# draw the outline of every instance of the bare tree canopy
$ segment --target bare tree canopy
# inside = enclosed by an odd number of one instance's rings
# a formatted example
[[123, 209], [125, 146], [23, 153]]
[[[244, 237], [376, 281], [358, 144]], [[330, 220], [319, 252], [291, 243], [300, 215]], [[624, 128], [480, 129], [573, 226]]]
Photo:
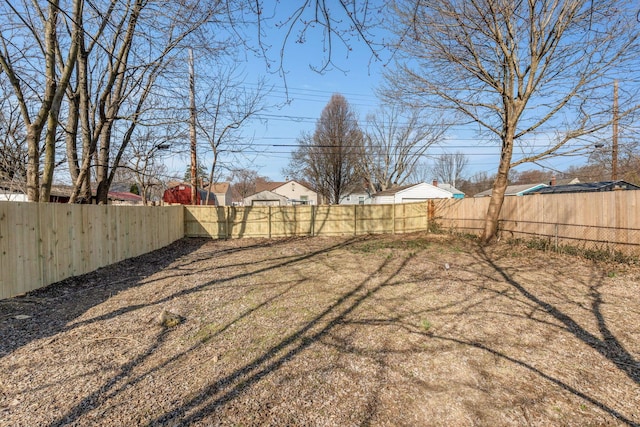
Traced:
[[[177, 88], [184, 78], [185, 47], [192, 47], [209, 60], [222, 52], [237, 52], [240, 45], [247, 47], [248, 54], [262, 55], [268, 64], [279, 63], [278, 69], [284, 76], [283, 61], [286, 46], [292, 42], [304, 42], [310, 32], [320, 31], [324, 36], [317, 65], [318, 71], [331, 67], [334, 48], [340, 45], [347, 51], [355, 40], [370, 40], [369, 25], [380, 18], [367, 1], [343, 0], [335, 8], [320, 0], [307, 0], [297, 3], [241, 0], [205, 2], [194, 0], [163, 2], [109, 0], [104, 2], [88, 2], [84, 0], [53, 0], [46, 2], [19, 0], [0, 2], [0, 69], [12, 94], [10, 99], [12, 111], [20, 111], [20, 125], [26, 133], [27, 156], [26, 179], [30, 201], [47, 200], [55, 166], [64, 159], [57, 150], [62, 135], [66, 145], [66, 159], [74, 188], [71, 201], [87, 199], [90, 194], [90, 180], [95, 178], [97, 201], [106, 203], [107, 193], [117, 171], [122, 164], [137, 127], [154, 122], [162, 124], [169, 111], [183, 110]], [[165, 98], [164, 112], [149, 106], [151, 98]], [[221, 132], [211, 130], [211, 136], [218, 140]], [[278, 35], [266, 42], [266, 33]], [[209, 67], [214, 69], [218, 63], [211, 60]]]
[[24, 191], [26, 182], [27, 151], [26, 138], [26, 133], [20, 116], [20, 112], [17, 103], [11, 101], [11, 91], [4, 87], [8, 85], [3, 75], [0, 76], [0, 181], [9, 181], [17, 188]]
[[199, 134], [207, 143], [205, 149], [211, 156], [209, 179], [211, 183], [218, 181], [224, 170], [229, 171], [246, 159], [242, 157], [252, 148], [252, 139], [242, 135], [243, 127], [256, 118], [258, 114], [266, 109], [266, 97], [270, 91], [266, 86], [264, 79], [260, 79], [248, 88], [237, 58], [234, 58], [228, 66], [220, 65], [218, 69], [207, 75], [197, 76], [203, 81], [201, 89], [197, 95], [197, 129]]
[[[29, 200], [36, 201], [40, 200], [48, 201], [55, 161], [55, 143], [61, 104], [75, 66], [79, 44], [77, 42], [81, 33], [82, 14], [84, 2], [80, 0], [73, 0], [69, 2], [54, 0], [41, 4], [25, 1], [19, 2], [3, 2], [0, 6], [0, 69], [8, 78], [25, 127], [28, 156], [27, 173], [27, 191]], [[59, 42], [58, 32], [64, 27], [71, 33], [67, 44]], [[44, 169], [41, 174], [41, 137], [45, 132], [44, 155]], [[42, 175], [43, 190], [41, 195], [40, 186]]]
[[259, 176], [258, 172], [251, 169], [242, 168], [233, 171], [230, 177], [234, 202], [241, 202], [244, 198], [256, 193], [256, 182]]
[[415, 105], [435, 106], [459, 114], [485, 131], [485, 136], [500, 143], [501, 157], [485, 222], [483, 241], [488, 242], [495, 236], [510, 168], [521, 163], [582, 150], [602, 136], [601, 131], [611, 124], [611, 80], [618, 77], [629, 92], [619, 117], [628, 117], [638, 106], [632, 97], [639, 84], [627, 78], [637, 78], [640, 25], [636, 18], [637, 4], [629, 0], [532, 0], [528, 1], [496, 0], [435, 0], [427, 2], [419, 0], [395, 0], [398, 19], [392, 26], [398, 30], [398, 46], [399, 64], [396, 72], [388, 74], [388, 96]]
[[443, 183], [447, 183], [455, 187], [464, 177], [465, 170], [468, 164], [468, 157], [463, 153], [459, 151], [458, 152], [451, 154], [446, 153], [436, 157], [435, 163], [432, 169], [434, 178]]
[[425, 118], [421, 111], [417, 109], [404, 109], [397, 105], [385, 105], [377, 112], [367, 118], [368, 126], [366, 131], [365, 144], [362, 166], [371, 191], [382, 191], [397, 186], [403, 185], [407, 179], [411, 177], [419, 161], [426, 153], [429, 147], [438, 142], [447, 129], [445, 125]]
[[358, 173], [363, 151], [363, 134], [358, 124], [356, 115], [343, 95], [334, 94], [322, 113], [316, 125], [315, 133], [303, 135], [298, 141], [299, 146], [293, 154], [290, 164], [284, 172], [294, 178], [309, 183], [329, 204], [338, 204], [343, 197], [356, 186], [362, 185], [362, 176]]

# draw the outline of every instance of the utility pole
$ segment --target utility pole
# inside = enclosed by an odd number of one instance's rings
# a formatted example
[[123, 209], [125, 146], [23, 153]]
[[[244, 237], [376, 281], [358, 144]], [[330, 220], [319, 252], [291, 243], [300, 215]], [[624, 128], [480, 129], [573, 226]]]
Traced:
[[618, 81], [614, 79], [613, 109], [613, 114], [612, 129], [613, 133], [612, 138], [612, 172], [611, 177], [612, 181], [618, 180], [618, 114], [619, 116], [618, 107]]
[[195, 78], [193, 53], [192, 49], [189, 49], [189, 79], [190, 101], [190, 135], [191, 157], [191, 186], [192, 190], [191, 195], [191, 205], [197, 205], [197, 190], [198, 192], [197, 183], [197, 166], [196, 121], [195, 87]]

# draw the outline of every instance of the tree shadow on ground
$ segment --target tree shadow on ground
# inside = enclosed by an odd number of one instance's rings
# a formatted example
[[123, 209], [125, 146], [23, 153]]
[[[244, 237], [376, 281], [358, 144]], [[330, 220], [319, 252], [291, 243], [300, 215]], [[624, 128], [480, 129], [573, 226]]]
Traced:
[[[80, 326], [100, 321], [108, 320], [145, 307], [160, 305], [178, 298], [199, 292], [213, 285], [219, 285], [223, 283], [243, 278], [247, 278], [254, 275], [276, 269], [291, 266], [317, 256], [340, 248], [352, 243], [352, 239], [320, 250], [311, 252], [298, 256], [277, 257], [269, 258], [271, 260], [275, 260], [276, 264], [268, 265], [251, 270], [244, 273], [217, 279], [209, 280], [199, 285], [188, 287], [151, 302], [126, 306], [99, 316], [74, 323], [73, 327]], [[233, 252], [255, 249], [261, 247], [266, 247], [273, 248], [278, 245], [290, 241], [290, 239], [280, 239], [276, 240], [263, 240], [255, 244], [239, 247], [232, 250], [224, 250], [220, 253], [227, 255]], [[197, 267], [194, 271], [186, 272], [182, 271], [184, 264], [174, 267], [182, 272], [175, 275], [163, 276], [162, 281], [172, 277], [182, 277], [200, 271]], [[254, 266], [259, 263], [253, 260], [247, 260], [245, 263], [235, 264], [234, 267], [245, 266]], [[188, 264], [193, 263], [189, 260]], [[218, 255], [215, 251], [213, 254]]]
[[[248, 363], [229, 374], [217, 379], [206, 386], [192, 399], [151, 420], [147, 425], [188, 425], [216, 419], [216, 412], [245, 394], [267, 376], [273, 374], [312, 345], [320, 342], [329, 336], [337, 327], [353, 322], [348, 316], [386, 287], [395, 285], [394, 279], [404, 268], [411, 259], [411, 254], [398, 265], [393, 265], [388, 259], [361, 281], [341, 295], [339, 299], [311, 320]], [[595, 336], [566, 313], [530, 292], [488, 254], [479, 249], [481, 261], [495, 271], [503, 281], [513, 288], [528, 302], [531, 309], [544, 311], [562, 324], [564, 329], [611, 361], [624, 373], [637, 384], [638, 380], [638, 363], [611, 332], [601, 311], [602, 299], [599, 290], [603, 283], [597, 282], [590, 285], [591, 311], [597, 322], [602, 338]], [[638, 426], [637, 422], [599, 399], [520, 358], [512, 356], [485, 343], [460, 337], [435, 334], [419, 330], [415, 325], [407, 325], [401, 316], [382, 319], [371, 319], [360, 323], [364, 326], [373, 326], [381, 323], [407, 328], [414, 334], [419, 334], [427, 339], [453, 343], [482, 351], [529, 371], [543, 380], [579, 398], [630, 426]], [[385, 357], [394, 351], [384, 348], [379, 351], [367, 351], [367, 357], [374, 358], [377, 368], [374, 374], [380, 387], [369, 391], [365, 404], [367, 411], [359, 421], [359, 425], [365, 426], [373, 424], [380, 401], [379, 391], [383, 384], [385, 373], [392, 368], [388, 364]], [[471, 306], [459, 302], [459, 308], [465, 312], [481, 304], [490, 304], [490, 298], [514, 298], [505, 292], [498, 292], [493, 296], [488, 296]], [[345, 344], [339, 346], [339, 352], [346, 354], [358, 354], [361, 350]], [[384, 276], [383, 280], [373, 288], [365, 289], [365, 284], [378, 275]], [[546, 320], [529, 317], [527, 318], [553, 328], [560, 327]], [[422, 349], [414, 349], [415, 354], [422, 353]], [[445, 309], [456, 308], [455, 304]]]
[[549, 314], [563, 325], [565, 330], [573, 335], [581, 341], [598, 352], [604, 357], [610, 361], [622, 372], [636, 383], [640, 385], [640, 361], [635, 359], [626, 349], [622, 343], [612, 333], [601, 310], [603, 302], [600, 290], [602, 286], [602, 281], [590, 284], [589, 288], [591, 301], [591, 313], [596, 320], [601, 337], [595, 335], [582, 326], [568, 314], [552, 304], [538, 297], [519, 282], [505, 269], [499, 266], [491, 256], [481, 248], [480, 253], [485, 262], [490, 266], [514, 289], [536, 307]]
[[[405, 266], [409, 261], [411, 257], [406, 257], [399, 266], [392, 266], [389, 259], [385, 260], [376, 271], [370, 273], [367, 278], [356, 285], [310, 321], [267, 350], [260, 356], [229, 374], [211, 383], [194, 398], [177, 408], [150, 421], [148, 425], [188, 425], [201, 421], [221, 407], [235, 399], [248, 390], [266, 376], [275, 372], [306, 349], [319, 341], [337, 326], [343, 323], [347, 316], [355, 310], [365, 301], [385, 287], [389, 285], [392, 280]], [[366, 285], [372, 277], [384, 273], [387, 278], [371, 289], [365, 289]], [[375, 406], [375, 398], [370, 403]], [[314, 333], [314, 328], [321, 328]], [[385, 273], [385, 269], [392, 270]]]
[[[0, 357], [3, 357], [32, 341], [54, 335], [67, 329], [67, 324], [91, 308], [104, 302], [120, 291], [137, 287], [146, 278], [153, 275], [183, 257], [195, 251], [206, 243], [206, 239], [182, 239], [160, 249], [144, 255], [128, 259], [80, 276], [76, 276], [30, 292], [22, 296], [0, 300], [0, 333], [3, 338], [0, 342]], [[28, 316], [22, 319], [15, 317]]]
[[[50, 426], [60, 426], [72, 423], [110, 398], [139, 382], [147, 376], [183, 358], [203, 344], [198, 342], [154, 367], [132, 378], [127, 379], [134, 370], [143, 364], [164, 341], [167, 330], [159, 333], [148, 347], [142, 354], [120, 368], [118, 372], [92, 393], [85, 397], [65, 414], [50, 424]], [[288, 267], [349, 245], [356, 239], [350, 239], [318, 250], [291, 257], [274, 257], [278, 262], [248, 272], [206, 282], [199, 285], [187, 288], [150, 303], [128, 306], [85, 321], [74, 323], [73, 327], [84, 324], [107, 320], [141, 308], [159, 304], [179, 297], [198, 292], [213, 285], [217, 285], [276, 269]], [[269, 361], [280, 351], [293, 343], [319, 321], [314, 321], [298, 332], [289, 337], [262, 357], [211, 386], [209, 390], [217, 390], [221, 384], [231, 384], [249, 374], [253, 379], [242, 379], [242, 387], [256, 382], [275, 367], [262, 368], [258, 373], [250, 374]], [[225, 324], [206, 340], [209, 340], [221, 334], [235, 324], [279, 298], [283, 297], [291, 290], [300, 284], [300, 280], [289, 285], [282, 291], [254, 306], [240, 313], [231, 321]], [[290, 239], [269, 240], [255, 244], [242, 246], [232, 251], [255, 249], [262, 246], [271, 248], [279, 244], [290, 241]], [[290, 355], [270, 364], [280, 366], [297, 352], [292, 350]], [[228, 401], [237, 391], [234, 387], [222, 401]], [[309, 345], [313, 341], [305, 338], [299, 350]], [[202, 398], [196, 398], [193, 403], [200, 402]], [[230, 250], [223, 250], [224, 254], [229, 254]], [[247, 261], [248, 266], [256, 263]], [[197, 259], [203, 259], [201, 255], [197, 255]], [[119, 383], [126, 378], [125, 384]], [[185, 412], [190, 404], [184, 408]], [[160, 425], [165, 421], [158, 421]]]
[[[186, 238], [177, 241], [161, 249], [133, 258], [128, 259], [80, 276], [76, 276], [30, 292], [22, 296], [0, 300], [0, 334], [3, 338], [0, 342], [0, 357], [3, 357], [34, 340], [56, 335], [56, 334], [90, 322], [115, 317], [119, 315], [149, 305], [141, 304], [126, 308], [89, 321], [73, 322], [93, 307], [101, 304], [120, 292], [138, 287], [151, 281], [154, 275], [170, 266], [177, 269], [182, 276], [190, 273], [180, 270], [199, 261], [202, 256], [208, 257], [212, 254], [192, 255], [212, 240], [207, 238]], [[253, 248], [274, 246], [274, 242], [263, 240], [248, 246], [220, 249], [214, 254], [222, 255]]]
[[[320, 307], [310, 319], [270, 345], [253, 358], [225, 374], [209, 380], [204, 387], [191, 391], [183, 402], [154, 415], [147, 425], [186, 425], [212, 422], [226, 406], [256, 389], [267, 376], [274, 374], [290, 361], [303, 357], [303, 352], [315, 344], [332, 345], [343, 355], [365, 356], [375, 364], [374, 381], [379, 386], [369, 389], [361, 402], [367, 411], [350, 420], [364, 426], [377, 424], [378, 408], [382, 405], [381, 394], [389, 370], [417, 384], [424, 390], [437, 386], [398, 370], [388, 359], [389, 355], [402, 352], [416, 356], [425, 352], [423, 344], [404, 350], [390, 349], [384, 341], [376, 348], [358, 348], [346, 339], [340, 342], [337, 331], [344, 325], [361, 326], [365, 328], [384, 326], [401, 329], [412, 336], [419, 336], [423, 343], [437, 341], [461, 346], [489, 354], [536, 375], [544, 381], [579, 398], [628, 425], [638, 427], [638, 423], [579, 386], [573, 385], [523, 357], [515, 356], [498, 345], [461, 334], [426, 331], [414, 322], [423, 312], [402, 313], [399, 309], [410, 304], [411, 294], [388, 302], [387, 312], [356, 319], [352, 315], [387, 289], [400, 285], [397, 279], [416, 255], [410, 254], [401, 258], [386, 258], [363, 279], [340, 290], [333, 303]], [[500, 266], [495, 257], [480, 249], [476, 261], [493, 271], [484, 274], [469, 268], [474, 277], [508, 284], [509, 290], [481, 286], [473, 301], [468, 303], [461, 297], [453, 302], [430, 308], [423, 313], [443, 313], [464, 315], [470, 311], [490, 310], [494, 298], [513, 300], [520, 308], [546, 313], [552, 316], [528, 316], [524, 313], [512, 313], [551, 328], [565, 330], [597, 351], [638, 384], [638, 363], [611, 331], [602, 312], [603, 298], [601, 292], [602, 280], [589, 284], [590, 296], [588, 307], [596, 320], [601, 338], [588, 331], [567, 313], [528, 290], [509, 269]], [[58, 426], [83, 422], [88, 413], [107, 404], [109, 399], [121, 394], [125, 395], [126, 390], [173, 363], [185, 360], [202, 346], [203, 342], [197, 342], [150, 367], [147, 360], [167, 342], [172, 331], [164, 329], [154, 334], [150, 343], [134, 358], [122, 366], [50, 425]], [[323, 262], [321, 255], [347, 247], [366, 238], [346, 240], [334, 245], [292, 256], [275, 256], [271, 264], [247, 261], [246, 265], [255, 267], [248, 271], [212, 280], [175, 292], [146, 304], [135, 304], [75, 323], [69, 327], [110, 319], [135, 310], [197, 292], [212, 286], [229, 286], [235, 280], [282, 268], [289, 268], [308, 260]], [[238, 323], [277, 300], [286, 298], [304, 282], [303, 278], [274, 286], [277, 290], [258, 302], [235, 313], [206, 339], [215, 339]], [[260, 241], [254, 245], [194, 252], [186, 251], [184, 257], [176, 256], [172, 267], [180, 268], [181, 274], [195, 274], [198, 270], [197, 261], [223, 253], [228, 254], [264, 245], [270, 247], [278, 242]], [[137, 286], [146, 279], [137, 278], [129, 283], [129, 287]], [[449, 274], [428, 271], [434, 276]]]

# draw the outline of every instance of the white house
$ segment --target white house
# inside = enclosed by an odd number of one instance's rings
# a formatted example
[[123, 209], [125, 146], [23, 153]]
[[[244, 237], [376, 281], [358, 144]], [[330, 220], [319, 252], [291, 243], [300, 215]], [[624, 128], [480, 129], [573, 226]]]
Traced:
[[304, 185], [294, 180], [292, 180], [285, 182], [268, 182], [260, 185], [256, 185], [256, 194], [263, 191], [267, 191], [275, 193], [285, 197], [289, 201], [285, 204], [292, 205], [301, 204], [314, 205], [318, 205], [318, 194]]
[[28, 197], [26, 194], [18, 192], [13, 192], [9, 190], [1, 189], [0, 190], [0, 201], [13, 201], [24, 202], [28, 201]]
[[427, 183], [419, 183], [399, 187], [379, 192], [373, 195], [373, 202], [376, 204], [394, 204], [403, 203], [420, 202], [432, 199], [439, 199], [452, 198], [453, 194], [450, 192]]
[[289, 201], [286, 197], [271, 191], [265, 190], [244, 198], [243, 201], [244, 206], [287, 206]]
[[19, 189], [20, 186], [14, 184], [10, 181], [0, 181], [0, 201], [13, 201], [24, 202], [28, 201], [28, 197], [24, 192]]
[[339, 202], [340, 205], [348, 205], [369, 204], [373, 204], [373, 197], [366, 190], [362, 189], [358, 189], [346, 195], [342, 196]]

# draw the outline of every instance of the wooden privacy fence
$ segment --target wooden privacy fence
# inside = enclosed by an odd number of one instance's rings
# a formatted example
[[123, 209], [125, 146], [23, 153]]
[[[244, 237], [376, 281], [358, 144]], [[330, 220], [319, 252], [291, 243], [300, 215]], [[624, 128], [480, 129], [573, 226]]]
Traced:
[[[127, 258], [138, 256], [162, 247], [184, 236], [222, 238], [356, 235], [382, 233], [406, 233], [426, 230], [435, 223], [444, 229], [477, 234], [482, 231], [489, 198], [467, 198], [462, 200], [444, 199], [420, 203], [388, 205], [253, 207], [176, 206], [164, 207], [109, 206], [0, 202], [0, 299], [24, 293], [76, 275], [80, 275]], [[619, 251], [628, 254], [640, 255], [640, 191], [613, 192], [509, 197], [505, 199], [500, 219], [500, 233], [503, 238], [529, 239], [540, 238], [555, 246], [566, 245]]]
[[41, 203], [0, 202], [0, 298], [15, 296], [51, 284], [69, 277], [83, 274], [122, 260], [144, 254], [167, 245], [183, 237], [184, 210], [182, 206], [162, 207], [75, 205]]
[[[616, 191], [609, 192], [534, 195], [528, 196], [510, 196], [505, 198], [500, 217], [499, 230], [501, 238], [528, 239], [538, 238], [547, 239], [550, 247], [567, 245], [590, 249], [599, 249], [619, 251], [626, 254], [640, 254], [640, 191]], [[489, 202], [488, 197], [436, 201], [434, 219], [441, 228], [479, 235], [482, 231]]]
[[273, 206], [227, 207], [185, 206], [185, 236], [194, 237], [230, 238], [253, 237], [328, 236], [386, 233], [404, 233], [427, 230], [428, 225], [427, 202], [392, 205], [305, 206]]

